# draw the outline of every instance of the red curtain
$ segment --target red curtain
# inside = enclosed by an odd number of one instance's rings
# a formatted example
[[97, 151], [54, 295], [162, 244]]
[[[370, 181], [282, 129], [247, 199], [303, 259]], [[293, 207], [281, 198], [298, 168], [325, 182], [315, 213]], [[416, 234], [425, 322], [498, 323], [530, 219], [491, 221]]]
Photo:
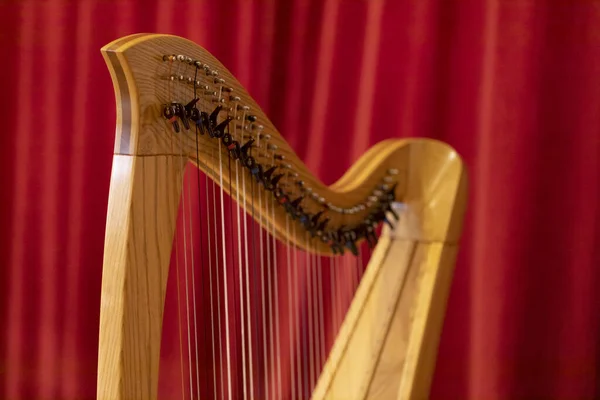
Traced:
[[8, 399], [93, 398], [95, 393], [101, 269], [106, 208], [114, 138], [115, 102], [110, 77], [98, 49], [119, 36], [140, 32], [174, 33], [196, 41], [217, 56], [242, 82], [308, 166], [327, 183], [334, 182], [368, 147], [387, 137], [429, 136], [451, 143], [465, 159], [470, 175], [469, 209], [447, 315], [431, 397], [435, 399], [558, 398], [600, 398], [600, 293], [600, 184], [600, 6], [594, 1], [331, 1], [309, 0], [199, 2], [167, 0], [123, 1], [6, 1], [0, 3], [1, 92], [0, 115], [4, 123], [0, 140], [0, 397]]

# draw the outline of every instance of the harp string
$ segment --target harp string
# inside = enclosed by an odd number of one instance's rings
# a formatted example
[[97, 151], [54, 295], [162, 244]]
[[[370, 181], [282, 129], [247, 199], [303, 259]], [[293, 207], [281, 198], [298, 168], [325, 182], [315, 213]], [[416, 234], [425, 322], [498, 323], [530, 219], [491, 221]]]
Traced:
[[[223, 342], [221, 316], [221, 305], [220, 284], [219, 280], [220, 274], [220, 268], [219, 255], [217, 249], [219, 249], [219, 244], [218, 225], [216, 220], [217, 214], [216, 178], [216, 171], [215, 169], [213, 179], [211, 180], [212, 188], [213, 221], [213, 230], [216, 250], [214, 255], [215, 259], [215, 278], [217, 310], [217, 336], [219, 344], [219, 389], [222, 395], [224, 388], [224, 377], [222, 360], [224, 359], [223, 352]], [[214, 152], [211, 146], [211, 159], [214, 159]]]
[[223, 178], [222, 145], [219, 139], [218, 144], [219, 161], [220, 197], [221, 232], [222, 266], [223, 287], [224, 295], [223, 300], [224, 304], [225, 336], [227, 384], [227, 389], [228, 399], [232, 400], [232, 383], [231, 360], [230, 334], [229, 319], [229, 301], [227, 275], [227, 254], [225, 242], [225, 220], [224, 201]]
[[304, 267], [306, 287], [307, 330], [308, 342], [308, 360], [310, 369], [309, 390], [314, 386], [315, 376], [314, 344], [313, 316], [312, 291], [311, 279], [312, 263], [312, 253], [310, 247], [311, 243], [310, 242], [309, 234], [305, 231], [305, 242], [309, 244], [306, 252], [305, 250], [305, 255], [306, 263]]
[[[200, 175], [201, 176], [200, 170], [193, 171], [196, 173], [196, 179], [198, 199], [198, 217], [200, 229], [199, 230], [199, 244], [198, 248], [200, 252], [202, 251], [203, 242], [202, 223], [202, 213]], [[196, 366], [198, 385], [198, 398], [201, 399], [200, 388], [200, 383], [198, 351], [196, 311], [196, 304], [195, 285], [193, 286], [194, 308], [194, 324], [196, 335]], [[204, 257], [202, 253], [199, 253], [200, 263], [200, 298], [202, 302], [204, 301], [205, 279], [204, 281], [205, 267]], [[200, 160], [199, 153], [199, 134], [198, 125], [195, 124], [195, 129], [196, 159], [199, 165]], [[197, 98], [197, 89], [198, 67], [196, 65], [194, 72], [193, 99]], [[203, 324], [203, 343], [207, 342], [206, 324]], [[208, 394], [210, 386], [208, 380], [203, 377], [206, 384], [205, 394]], [[193, 234], [191, 214], [192, 214], [190, 209], [190, 226], [191, 238]], [[192, 273], [194, 275], [194, 267], [192, 264]], [[195, 282], [195, 278], [192, 274], [192, 281]], [[192, 251], [194, 248], [194, 244], [192, 240]], [[196, 259], [195, 258], [192, 252], [192, 260]], [[212, 324], [212, 317], [211, 319], [211, 326]]]
[[313, 290], [313, 302], [315, 326], [315, 360], [316, 378], [313, 387], [314, 388], [320, 374], [321, 368], [320, 347], [321, 349], [321, 332], [322, 328], [320, 316], [320, 309], [319, 296], [320, 292], [319, 287], [319, 279], [318, 260], [319, 256], [317, 253], [317, 244], [314, 238], [311, 238], [313, 246], [312, 280]]
[[[298, 332], [295, 339], [296, 349], [296, 353], [295, 357], [296, 361], [297, 372], [296, 376], [297, 380], [297, 391], [299, 396], [303, 396], [302, 361], [301, 340], [302, 332], [301, 334], [300, 314], [299, 287], [298, 283], [299, 279], [299, 271], [298, 267], [299, 251], [297, 247], [294, 247], [294, 255], [293, 278], [294, 312], [295, 321], [294, 332]], [[293, 235], [295, 243], [297, 240], [296, 224], [292, 224]]]
[[[182, 191], [182, 209], [183, 247], [184, 269], [185, 298], [187, 346], [190, 397], [193, 399], [194, 395], [194, 387], [192, 355], [191, 342], [190, 312], [189, 289], [189, 282], [188, 273], [189, 275], [187, 240], [187, 209], [186, 205], [189, 201], [189, 197], [186, 203], [186, 191], [184, 187]], [[181, 141], [180, 139], [179, 144], [179, 152], [182, 175], [182, 181], [185, 182], [187, 157], [185, 159]], [[182, 89], [182, 85], [177, 85], [177, 99], [183, 102], [185, 94]], [[177, 75], [182, 77], [181, 64], [179, 62], [177, 69]]]
[[[211, 213], [207, 212], [207, 233], [208, 254], [209, 286], [210, 317], [211, 333], [212, 368], [213, 374], [213, 390], [214, 398], [217, 399], [218, 388], [217, 385], [217, 373], [215, 351], [215, 339], [214, 316], [213, 287], [212, 245], [211, 236]], [[206, 206], [208, 210], [210, 204], [209, 193], [208, 176], [205, 176], [205, 184]], [[216, 214], [212, 213], [213, 217]]]
[[[240, 326], [242, 355], [242, 388], [244, 400], [247, 399], [247, 385], [246, 362], [246, 339], [244, 323], [244, 300], [243, 291], [244, 285], [242, 255], [242, 240], [240, 215], [239, 162], [236, 158], [235, 162], [236, 188], [237, 228], [238, 262], [239, 284], [240, 316]], [[234, 137], [237, 137], [237, 124], [234, 122]], [[234, 121], [236, 121], [237, 113], [237, 106], [234, 111]], [[245, 113], [244, 114], [242, 121], [244, 121]]]
[[[183, 362], [184, 358], [183, 353], [183, 337], [181, 318], [181, 306], [180, 301], [181, 297], [180, 282], [179, 251], [179, 234], [177, 229], [175, 229], [174, 237], [175, 255], [175, 259], [177, 299], [177, 313], [178, 329], [180, 364], [181, 388], [182, 395], [185, 395], [185, 383], [184, 378], [185, 376]], [[170, 78], [166, 82], [168, 100], [172, 100], [172, 84]], [[168, 77], [172, 77], [173, 61], [172, 58], [168, 64]], [[169, 134], [170, 140], [171, 154], [175, 154], [173, 140], [173, 136]], [[176, 169], [173, 169], [173, 181], [178, 181], [180, 177], [177, 176]]]
[[295, 364], [294, 349], [294, 332], [293, 301], [293, 293], [292, 284], [293, 278], [292, 276], [293, 272], [291, 258], [291, 252], [289, 238], [290, 231], [289, 226], [289, 217], [286, 213], [286, 242], [287, 278], [288, 307], [288, 320], [289, 342], [289, 359], [290, 363], [289, 368], [289, 376], [291, 395], [292, 400], [296, 398]]
[[251, 398], [254, 398], [253, 375], [253, 368], [252, 335], [252, 331], [250, 297], [250, 284], [249, 271], [248, 248], [247, 221], [246, 192], [245, 174], [242, 173], [243, 198], [244, 216], [243, 221], [244, 239], [244, 251], [245, 273], [246, 304], [246, 317], [248, 325], [248, 360], [249, 374], [248, 372], [249, 380], [249, 390]]
[[[277, 377], [277, 388], [278, 398], [281, 398], [283, 394], [282, 389], [281, 362], [280, 324], [279, 305], [280, 301], [278, 288], [279, 288], [278, 268], [277, 241], [274, 220], [275, 222], [275, 200], [271, 195], [272, 201], [271, 213], [272, 229], [272, 236], [271, 236], [273, 252], [273, 270], [274, 292], [274, 296], [275, 312], [274, 316], [275, 320], [275, 340], [276, 356], [275, 354]], [[275, 156], [273, 153], [273, 166], [275, 163]]]
[[[251, 221], [252, 227], [252, 248], [253, 270], [253, 290], [256, 298], [259, 291], [260, 270], [257, 266], [257, 261], [258, 259], [256, 245], [256, 229], [255, 200], [255, 184], [254, 180], [250, 178], [251, 183], [252, 201], [252, 217]], [[257, 345], [257, 355], [260, 354], [259, 337], [259, 307], [258, 305], [254, 307], [254, 326], [255, 338]], [[257, 386], [259, 395], [256, 397], [261, 398], [262, 386], [260, 383], [260, 363], [257, 361], [257, 378], [259, 382]]]
[[[269, 366], [265, 374], [265, 376], [271, 397], [273, 397], [275, 393], [275, 389], [274, 380], [272, 376], [274, 363], [273, 332], [273, 312], [272, 289], [272, 278], [271, 263], [272, 255], [270, 235], [270, 222], [269, 218], [265, 218], [266, 232], [265, 231], [266, 251], [266, 264], [267, 304], [266, 308], [268, 314], [263, 317], [267, 325], [266, 327], [268, 330], [263, 334], [268, 338], [266, 352], [269, 358]], [[265, 193], [265, 209], [269, 211], [270, 205], [270, 197]], [[267, 400], [269, 397], [267, 394]]]
[[322, 256], [318, 254], [317, 261], [317, 288], [319, 296], [318, 295], [319, 317], [319, 323], [321, 328], [319, 332], [320, 336], [319, 361], [322, 371], [323, 366], [325, 362], [325, 327], [324, 318], [323, 285], [323, 279]]

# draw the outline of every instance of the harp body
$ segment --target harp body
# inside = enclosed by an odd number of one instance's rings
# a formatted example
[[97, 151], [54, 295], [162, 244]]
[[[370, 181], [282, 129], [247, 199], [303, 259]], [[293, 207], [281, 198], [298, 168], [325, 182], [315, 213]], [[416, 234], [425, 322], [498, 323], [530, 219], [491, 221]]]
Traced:
[[[166, 288], [186, 161], [195, 165], [253, 214], [258, 223], [269, 226], [279, 241], [320, 254], [330, 254], [338, 245], [347, 252], [352, 250], [340, 228], [352, 230], [364, 242], [373, 238], [366, 230], [387, 221], [382, 232], [310, 397], [316, 399], [420, 399], [428, 397], [462, 224], [466, 198], [466, 174], [460, 157], [447, 144], [427, 139], [386, 140], [370, 149], [334, 185], [326, 186], [310, 173], [236, 79], [208, 52], [188, 40], [168, 35], [141, 34], [120, 38], [101, 49], [114, 83], [117, 107], [117, 127], [108, 208], [103, 269], [98, 372], [98, 399], [149, 399], [157, 397], [161, 336]], [[183, 105], [194, 97], [194, 91], [206, 84], [196, 108], [209, 114], [221, 103], [225, 109], [211, 128], [218, 126], [228, 115], [238, 127], [234, 136], [241, 145], [252, 138], [254, 161], [260, 165], [262, 149], [271, 149], [280, 161], [271, 178], [281, 172], [278, 206], [270, 209], [254, 200], [259, 190], [276, 199], [276, 193], [254, 184], [251, 168], [245, 168], [245, 187], [224, 171], [232, 165], [223, 139], [185, 129], [182, 118], [164, 116], [173, 101]], [[298, 209], [280, 202], [291, 191], [303, 194], [301, 214], [312, 218], [322, 211], [321, 219], [301, 225], [301, 217], [289, 219]], [[317, 236], [309, 244], [308, 234], [289, 236], [289, 223]], [[227, 90], [227, 97], [213, 98], [213, 89]], [[329, 218], [326, 227], [320, 225], [325, 214]], [[229, 391], [223, 398], [239, 398]], [[291, 189], [301, 179], [303, 187]]]

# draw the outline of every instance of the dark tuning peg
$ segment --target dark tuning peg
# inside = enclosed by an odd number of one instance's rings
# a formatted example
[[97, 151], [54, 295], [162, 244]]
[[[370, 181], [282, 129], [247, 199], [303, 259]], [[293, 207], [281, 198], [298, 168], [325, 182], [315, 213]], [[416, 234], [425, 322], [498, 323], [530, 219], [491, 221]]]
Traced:
[[173, 107], [170, 105], [166, 105], [163, 110], [163, 115], [172, 125], [175, 132], [178, 133], [180, 132], [180, 128], [178, 123], [177, 121], [177, 117], [174, 112]]
[[273, 166], [263, 173], [263, 183], [265, 187], [265, 189], [271, 191], [275, 189], [275, 185], [271, 182], [271, 176], [277, 167]]
[[271, 176], [276, 169], [278, 167], [274, 166], [273, 166], [266, 171], [265, 171], [263, 175], [266, 179], [270, 179]]
[[298, 207], [304, 198], [304, 196], [301, 196], [291, 202], [291, 205], [294, 207]]
[[235, 160], [239, 157], [239, 144], [238, 142], [233, 140], [231, 135], [227, 133], [223, 135], [222, 140], [223, 143], [227, 148], [231, 157]]
[[234, 118], [228, 117], [227, 118], [216, 126], [213, 130], [213, 137], [215, 137], [219, 138], [223, 136], [226, 128], [230, 122]]
[[240, 156], [243, 160], [244, 159], [247, 157], [248, 152], [252, 146], [254, 142], [254, 139], [250, 139], [241, 147], [240, 152]]
[[284, 175], [285, 174], [279, 174], [275, 176], [271, 179], [271, 184], [274, 186], [278, 185], [277, 184], [281, 179]]
[[184, 106], [186, 113], [191, 120], [191, 111], [196, 108], [196, 104], [199, 100], [199, 98], [192, 99], [189, 103]]
[[185, 109], [181, 104], [177, 103], [173, 103], [173, 111], [175, 115], [179, 117], [179, 118], [183, 124], [186, 130], [190, 129], [189, 121], [188, 121]]

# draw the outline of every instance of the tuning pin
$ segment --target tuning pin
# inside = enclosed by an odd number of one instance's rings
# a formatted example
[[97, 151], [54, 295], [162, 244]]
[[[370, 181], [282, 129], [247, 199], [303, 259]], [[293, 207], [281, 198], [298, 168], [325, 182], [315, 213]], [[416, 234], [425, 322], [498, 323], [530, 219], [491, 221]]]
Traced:
[[353, 255], [357, 256], [359, 255], [358, 250], [355, 243], [352, 241], [347, 241], [345, 244], [346, 247], [350, 250]]
[[187, 104], [184, 107], [186, 111], [187, 115], [191, 117], [191, 112], [195, 107], [196, 104], [199, 100], [199, 98], [196, 98], [192, 100]]
[[[303, 227], [304, 226], [305, 228], [309, 228], [310, 223], [310, 219], [309, 215], [305, 213], [301, 213], [301, 215], [299, 215], [299, 220]], [[311, 237], [314, 237], [314, 235], [311, 235]]]
[[338, 254], [343, 255], [344, 253], [344, 248], [340, 245], [338, 241], [337, 234], [334, 232], [329, 232], [328, 237], [328, 243], [334, 254]]
[[179, 117], [179, 118], [182, 122], [186, 130], [190, 130], [189, 120], [188, 122], [187, 117], [185, 109], [181, 104], [177, 103], [173, 103], [173, 111], [175, 115]]
[[247, 168], [251, 170], [254, 166], [256, 164], [255, 159], [251, 156], [249, 156], [243, 157], [243, 154], [241, 150], [240, 149], [240, 154], [242, 158], [244, 164]]
[[340, 237], [342, 237], [345, 243], [345, 247], [348, 248], [356, 257], [358, 254], [358, 250], [356, 246], [355, 242], [357, 239], [357, 235], [355, 231], [351, 230], [352, 231], [345, 231], [340, 233]]
[[370, 225], [366, 225], [365, 232], [366, 230], [365, 237], [366, 239], [370, 248], [374, 248], [377, 243], [378, 240], [374, 230], [372, 226]]
[[263, 179], [262, 177], [263, 171], [263, 166], [257, 163], [250, 169], [251, 174], [254, 176], [258, 183], [262, 183]]
[[254, 142], [254, 139], [250, 139], [241, 147], [240, 152], [241, 157], [244, 158], [246, 157], [249, 150], [252, 146]]
[[320, 211], [311, 218], [311, 225], [316, 226], [319, 218], [323, 215], [324, 211]]
[[233, 140], [231, 135], [227, 133], [223, 135], [222, 140], [223, 144], [225, 145], [228, 150], [230, 155], [234, 160], [238, 158], [239, 158], [239, 144], [238, 142]]
[[275, 176], [271, 179], [271, 184], [275, 186], [277, 185], [277, 184], [281, 179], [284, 175], [285, 174], [279, 174]]
[[209, 114], [203, 111], [201, 112], [200, 113], [199, 120], [196, 121], [196, 125], [200, 128], [200, 133], [203, 134], [208, 133], [212, 130], [210, 130], [209, 121]]
[[167, 105], [166, 107], [165, 105], [163, 112], [163, 116], [172, 124], [173, 128], [176, 133], [179, 133], [180, 131], [179, 125], [177, 121], [177, 117], [174, 113], [173, 107], [171, 105]]
[[298, 207], [300, 203], [301, 203], [304, 198], [304, 196], [301, 196], [291, 202], [291, 205], [294, 207]]
[[196, 108], [195, 107], [191, 109], [188, 114], [189, 115], [189, 119], [193, 121], [197, 126], [199, 126], [201, 122], [200, 113], [200, 111]]
[[209, 116], [209, 125], [212, 131], [217, 124], [217, 119], [219, 114], [222, 109], [222, 105], [218, 105]]
[[322, 221], [321, 221], [317, 227], [317, 231], [324, 231], [325, 228], [330, 220], [329, 218], [326, 218]]
[[213, 137], [215, 137], [219, 138], [223, 136], [226, 128], [230, 122], [234, 118], [228, 117], [226, 119], [216, 126], [213, 130]]
[[263, 173], [263, 183], [265, 187], [265, 189], [271, 191], [275, 189], [275, 185], [271, 182], [271, 176], [277, 167], [273, 166]]

